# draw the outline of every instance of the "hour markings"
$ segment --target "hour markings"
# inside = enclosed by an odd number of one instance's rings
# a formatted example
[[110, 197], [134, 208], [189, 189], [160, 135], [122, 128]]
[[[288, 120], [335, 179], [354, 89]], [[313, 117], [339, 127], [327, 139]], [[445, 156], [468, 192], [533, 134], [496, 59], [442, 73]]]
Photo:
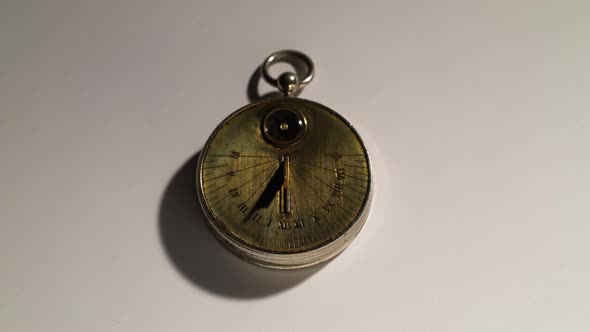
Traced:
[[270, 160], [254, 165], [250, 166], [240, 169], [232, 171], [228, 171], [221, 175], [211, 178], [205, 178], [202, 180], [206, 181], [210, 181], [226, 176], [234, 176], [238, 173], [246, 170], [251, 169], [268, 164], [274, 162], [279, 162], [275, 160]]
[[357, 189], [345, 184], [344, 186], [362, 195], [364, 195], [364, 193], [358, 190]]
[[322, 219], [315, 213], [313, 213], [311, 217], [312, 217], [312, 221], [316, 223], [320, 221]]
[[203, 169], [207, 169], [216, 168], [228, 166], [227, 164], [222, 164], [220, 165], [214, 165], [203, 167], [201, 168]]
[[[262, 175], [266, 173], [275, 166], [274, 164], [267, 167], [260, 172], [249, 179], [240, 185], [237, 189], [241, 189], [242, 188], [252, 181], [256, 179]], [[212, 205], [216, 205], [218, 204], [229, 196], [229, 192], [227, 195], [223, 195], [221, 198], [217, 197], [213, 199], [213, 201]], [[225, 175], [222, 175], [216, 178], [222, 177]], [[272, 175], [272, 173], [269, 174]]]
[[[207, 193], [210, 194], [211, 194], [219, 190], [220, 189], [224, 188], [228, 185], [226, 184], [223, 185], [213, 189], [212, 190]], [[203, 187], [203, 190], [209, 190], [210, 188], [215, 186], [215, 183], [211, 185], [206, 187]]]
[[331, 195], [334, 197], [342, 197], [343, 193], [343, 187], [344, 187], [342, 183], [334, 183], [332, 187], [332, 191]]
[[[314, 190], [313, 186], [309, 186], [309, 188], [323, 203], [321, 207], [328, 212], [334, 213], [340, 210], [333, 209], [336, 207], [336, 204], [331, 201], [324, 202], [324, 198], [318, 194], [316, 190]], [[333, 186], [323, 181], [319, 178], [314, 175], [315, 174], [310, 174], [312, 178], [316, 180], [321, 184], [322, 184], [330, 189], [329, 195], [331, 195], [331, 191], [333, 190]], [[345, 196], [343, 191], [342, 197], [352, 202], [355, 207], [358, 203], [352, 201], [346, 196]], [[295, 171], [305, 184], [305, 178], [302, 178], [296, 168], [294, 168]], [[346, 212], [345, 205], [340, 207], [344, 213]], [[343, 226], [346, 225], [339, 219], [335, 219]], [[348, 215], [343, 218], [348, 218]], [[330, 228], [331, 223], [328, 223]], [[335, 183], [341, 183], [337, 182]], [[346, 185], [342, 183], [341, 184]]]
[[242, 171], [250, 169], [267, 164], [273, 162], [278, 162], [275, 160], [272, 160], [264, 162], [254, 165], [250, 166], [237, 170], [232, 173], [235, 173], [242, 172]]
[[288, 220], [279, 220], [278, 223], [278, 228], [281, 229], [290, 229], [291, 227]]
[[337, 152], [335, 152], [331, 154], [321, 154], [318, 156], [327, 156], [332, 157], [336, 155], [340, 156], [341, 157], [350, 157], [355, 156], [360, 157], [364, 157], [365, 155], [361, 153], [362, 154], [345, 154]]
[[362, 190], [366, 189], [366, 186], [360, 185], [362, 184], [354, 183], [356, 186]]
[[[268, 155], [243, 155], [238, 152], [234, 151], [231, 152], [227, 154], [209, 154], [206, 156], [211, 157], [224, 157], [237, 159], [240, 158], [276, 158], [276, 156]], [[237, 156], [238, 158], [235, 157], [235, 154], [232, 154], [232, 152], [236, 152], [238, 154]]]
[[[294, 220], [284, 219], [280, 219], [277, 224], [278, 228], [279, 229], [283, 230], [296, 229], [300, 229], [305, 227], [305, 222], [303, 218], [298, 218]], [[268, 227], [272, 221], [273, 220], [269, 220]]]
[[[320, 195], [318, 193], [306, 180], [304, 176], [300, 173], [299, 172], [296, 167], [293, 167], [294, 173], [303, 183], [305, 187], [309, 188], [314, 195], [322, 202], [324, 198]], [[331, 224], [333, 223], [327, 222], [327, 227], [331, 228], [333, 232], [337, 232], [334, 225]], [[312, 174], [310, 174], [313, 178], [317, 180], [322, 184], [327, 185], [330, 189], [330, 185], [328, 185]], [[341, 226], [347, 226], [339, 219], [335, 219], [335, 221], [339, 222]], [[310, 206], [309, 201], [308, 202], [308, 206]], [[306, 197], [305, 194], [304, 197]]]
[[367, 179], [365, 178], [356, 177], [351, 175], [348, 175], [349, 177], [355, 179], [365, 182], [367, 182]]
[[323, 206], [321, 207], [325, 209], [325, 210], [329, 212], [333, 210], [333, 209], [336, 205], [328, 200], [322, 205]]
[[[313, 186], [309, 185], [309, 184], [306, 180], [305, 182], [305, 177], [301, 175], [297, 169], [298, 168], [292, 168], [295, 170], [294, 174], [297, 174], [302, 180], [305, 186], [306, 186], [321, 200], [323, 199], [321, 195], [320, 195], [314, 190]], [[312, 177], [321, 182], [322, 184], [323, 182], [316, 177], [312, 175]]]
[[262, 215], [258, 212], [256, 212], [252, 215], [251, 220], [252, 220], [256, 223], [257, 223], [262, 219]]
[[[330, 212], [336, 205], [328, 200], [322, 206], [326, 211]], [[326, 186], [332, 190], [332, 186], [323, 181], [312, 174], [311, 173], [312, 178], [316, 179], [318, 182]], [[312, 186], [309, 186], [310, 190], [321, 200], [323, 200], [322, 196], [317, 193]], [[297, 174], [298, 173], [296, 169], [295, 169]]]
[[[362, 181], [366, 182], [368, 180], [362, 178], [356, 177], [346, 173], [345, 169], [343, 168], [329, 168], [317, 165], [311, 163], [301, 162], [304, 164], [321, 169], [332, 172], [335, 172], [338, 180], [342, 180], [347, 177], [353, 178]], [[364, 176], [368, 176], [366, 173], [358, 172], [355, 173]], [[366, 167], [365, 167], [361, 167], [359, 168], [366, 169]]]
[[343, 165], [349, 167], [358, 168], [365, 169], [368, 167], [363, 166], [348, 164], [344, 163]]
[[249, 211], [249, 208], [246, 204], [242, 202], [243, 203], [238, 204], [237, 207], [239, 210], [241, 212], [245, 214], [248, 209]]
[[305, 226], [304, 221], [304, 219], [302, 218], [297, 218], [295, 222], [295, 228], [303, 228]]
[[[296, 195], [301, 195], [300, 186], [305, 186], [310, 194], [317, 196], [316, 202], [310, 201], [306, 195], [298, 196], [307, 204], [302, 206], [305, 212], [300, 216], [294, 212], [292, 217], [274, 212], [257, 211], [250, 202], [267, 182], [279, 162], [278, 158], [258, 160], [241, 160], [244, 156], [239, 152], [232, 150], [232, 154], [228, 153], [224, 157], [236, 159], [236, 164], [213, 158], [213, 162], [203, 165], [213, 175], [201, 178], [205, 182], [215, 178], [223, 178], [206, 187], [216, 191], [218, 196], [214, 199], [218, 204], [225, 199], [225, 209], [229, 208], [242, 217], [238, 219], [245, 225], [249, 223], [245, 230], [256, 233], [257, 226], [269, 230], [253, 236], [254, 241], [263, 242], [264, 233], [278, 231], [279, 241], [290, 248], [298, 247], [307, 242], [313, 243], [316, 233], [308, 234], [309, 230], [325, 232], [332, 234], [338, 233], [341, 228], [346, 226], [345, 221], [356, 216], [359, 204], [364, 201], [365, 185], [368, 176], [367, 161], [360, 157], [347, 159], [340, 151], [335, 155], [338, 162], [334, 164], [319, 160], [314, 162], [308, 159], [296, 159], [290, 166], [297, 175], [293, 174], [292, 182]], [[253, 177], [257, 178], [255, 186], [244, 187], [252, 181]], [[243, 171], [254, 168], [256, 175]], [[247, 177], [237, 185], [231, 183]], [[290, 235], [281, 235], [281, 230]], [[278, 205], [273, 203], [273, 210]], [[319, 167], [322, 171], [312, 169]], [[328, 161], [332, 161], [329, 154]], [[265, 181], [259, 178], [266, 177]], [[302, 165], [297, 167], [297, 162]], [[267, 164], [259, 168], [255, 168]]]
[[342, 155], [337, 152], [335, 152], [330, 155], [331, 157], [334, 161], [335, 162], [342, 158]]
[[[357, 204], [356, 202], [347, 196], [343, 195], [342, 197], [347, 200], [353, 204], [354, 204], [353, 206]], [[362, 202], [362, 200], [359, 201]]]

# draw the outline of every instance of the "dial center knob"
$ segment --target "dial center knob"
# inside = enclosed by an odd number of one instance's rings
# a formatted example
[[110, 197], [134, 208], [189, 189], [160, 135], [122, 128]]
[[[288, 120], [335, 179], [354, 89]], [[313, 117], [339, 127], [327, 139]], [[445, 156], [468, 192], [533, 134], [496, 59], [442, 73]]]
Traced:
[[263, 121], [262, 131], [264, 136], [270, 144], [280, 147], [285, 147], [293, 145], [301, 141], [305, 133], [307, 125], [305, 117], [299, 112], [291, 109], [281, 108], [269, 112], [265, 117]]

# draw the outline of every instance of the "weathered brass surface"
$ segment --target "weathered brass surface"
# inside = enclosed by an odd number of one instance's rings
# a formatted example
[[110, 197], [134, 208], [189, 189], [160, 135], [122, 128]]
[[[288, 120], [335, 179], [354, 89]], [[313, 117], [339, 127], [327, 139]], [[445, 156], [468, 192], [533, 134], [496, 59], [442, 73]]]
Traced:
[[[362, 216], [370, 196], [370, 166], [367, 152], [359, 136], [343, 118], [324, 106], [310, 101], [294, 98], [280, 98], [250, 104], [234, 113], [221, 123], [211, 136], [202, 151], [198, 169], [198, 188], [202, 205], [212, 227], [223, 242], [231, 242], [255, 252], [277, 254], [291, 254], [313, 252], [343, 237]], [[262, 123], [269, 112], [282, 108], [292, 109], [301, 113], [306, 121], [305, 136], [296, 144], [284, 147], [275, 146], [264, 137]], [[266, 203], [263, 193], [275, 195]], [[272, 188], [279, 183], [280, 189]], [[354, 236], [361, 227], [356, 227]]]

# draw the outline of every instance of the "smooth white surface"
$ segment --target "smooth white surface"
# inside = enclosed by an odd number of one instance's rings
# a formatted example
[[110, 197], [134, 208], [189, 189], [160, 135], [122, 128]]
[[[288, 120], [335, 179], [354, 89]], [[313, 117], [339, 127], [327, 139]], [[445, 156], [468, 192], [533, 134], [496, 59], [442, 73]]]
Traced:
[[[0, 331], [589, 331], [590, 323], [590, 6], [587, 1], [259, 1], [2, 1], [0, 9]], [[373, 156], [376, 189], [372, 213], [363, 232], [343, 254], [324, 267], [305, 272], [271, 273], [242, 263], [221, 248], [202, 225], [191, 184], [192, 162], [176, 173], [201, 147], [212, 130], [227, 114], [247, 103], [246, 88], [251, 75], [267, 54], [283, 48], [299, 49], [313, 57], [318, 75], [301, 96], [325, 104], [343, 114], [363, 134]]]

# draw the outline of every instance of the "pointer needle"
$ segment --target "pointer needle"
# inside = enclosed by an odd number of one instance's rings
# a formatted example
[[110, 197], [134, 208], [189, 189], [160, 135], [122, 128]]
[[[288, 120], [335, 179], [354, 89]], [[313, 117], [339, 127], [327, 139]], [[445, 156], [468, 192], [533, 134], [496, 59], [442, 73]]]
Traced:
[[290, 157], [287, 155], [282, 157], [283, 169], [283, 185], [281, 189], [280, 202], [280, 213], [289, 214], [291, 213], [291, 192], [289, 188], [289, 181], [290, 176], [289, 172], [290, 168]]

